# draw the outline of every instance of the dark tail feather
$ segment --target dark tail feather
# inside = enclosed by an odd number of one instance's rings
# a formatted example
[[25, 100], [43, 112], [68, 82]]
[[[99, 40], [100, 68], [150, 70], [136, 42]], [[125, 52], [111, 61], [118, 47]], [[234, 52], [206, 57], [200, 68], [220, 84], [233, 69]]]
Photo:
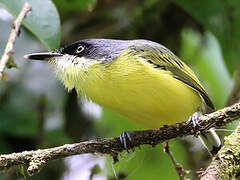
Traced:
[[207, 149], [212, 156], [213, 154], [213, 156], [217, 154], [217, 153], [221, 148], [221, 142], [219, 137], [215, 131], [215, 130], [216, 129], [212, 128], [207, 132], [201, 133], [199, 136], [199, 138], [203, 144]]

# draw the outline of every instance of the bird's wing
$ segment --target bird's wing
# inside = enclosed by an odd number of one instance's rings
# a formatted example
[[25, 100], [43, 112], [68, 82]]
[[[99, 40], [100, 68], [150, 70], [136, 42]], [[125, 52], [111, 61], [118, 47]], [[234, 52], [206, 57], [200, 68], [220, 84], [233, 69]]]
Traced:
[[[210, 98], [198, 79], [192, 70], [175, 55], [169, 50], [163, 46], [159, 45], [137, 44], [138, 45], [134, 45], [130, 46], [130, 52], [134, 53], [134, 55], [145, 60], [149, 63], [154, 65], [155, 68], [158, 68], [171, 72], [174, 77], [179, 80], [183, 82], [192, 88], [200, 94], [204, 100], [206, 105], [210, 108], [208, 111], [213, 111], [215, 108]], [[140, 53], [135, 53], [138, 52]]]

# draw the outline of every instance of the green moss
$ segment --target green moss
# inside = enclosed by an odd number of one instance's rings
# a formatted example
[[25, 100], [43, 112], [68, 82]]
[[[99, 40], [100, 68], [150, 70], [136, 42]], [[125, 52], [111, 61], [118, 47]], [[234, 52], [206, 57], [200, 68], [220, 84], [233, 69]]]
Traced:
[[234, 133], [233, 133], [227, 137], [225, 139], [224, 147], [219, 151], [218, 155], [215, 159], [215, 161], [219, 161], [220, 162], [215, 164], [217, 165], [214, 167], [218, 170], [219, 174], [219, 178], [223, 180], [233, 179], [237, 179], [239, 175], [240, 171], [240, 167], [239, 163], [240, 159], [240, 123], [237, 128]]

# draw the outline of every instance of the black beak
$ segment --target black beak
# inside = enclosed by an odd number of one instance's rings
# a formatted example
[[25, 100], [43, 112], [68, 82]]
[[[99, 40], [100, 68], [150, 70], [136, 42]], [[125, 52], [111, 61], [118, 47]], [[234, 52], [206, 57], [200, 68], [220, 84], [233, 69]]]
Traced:
[[48, 61], [49, 59], [50, 58], [60, 56], [62, 56], [62, 54], [55, 52], [46, 52], [42, 53], [35, 53], [24, 55], [24, 58], [29, 59], [35, 60], [39, 60]]

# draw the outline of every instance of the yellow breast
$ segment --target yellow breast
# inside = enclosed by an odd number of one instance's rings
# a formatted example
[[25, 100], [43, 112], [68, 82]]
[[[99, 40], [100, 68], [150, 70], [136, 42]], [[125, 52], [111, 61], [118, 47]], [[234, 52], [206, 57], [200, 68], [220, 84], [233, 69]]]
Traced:
[[89, 68], [87, 74], [81, 82], [75, 86], [77, 90], [83, 92], [95, 102], [101, 105], [119, 113], [129, 119], [145, 127], [152, 128], [157, 128], [165, 125], [174, 124], [180, 122], [187, 121], [190, 116], [197, 110], [202, 103], [202, 100], [199, 94], [191, 88], [182, 82], [174, 78], [168, 71], [155, 69], [149, 64], [140, 60], [134, 60], [123, 58], [114, 61], [108, 64], [96, 64]]

